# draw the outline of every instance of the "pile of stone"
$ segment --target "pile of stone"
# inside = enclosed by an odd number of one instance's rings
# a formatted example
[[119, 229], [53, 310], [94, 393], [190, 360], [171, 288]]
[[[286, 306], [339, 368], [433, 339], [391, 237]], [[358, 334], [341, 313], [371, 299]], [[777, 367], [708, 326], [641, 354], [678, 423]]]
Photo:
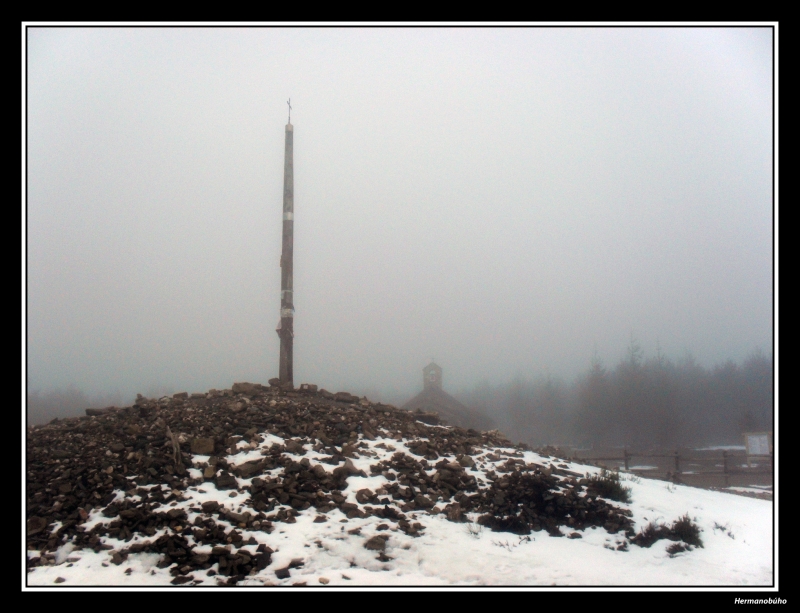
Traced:
[[[312, 512], [320, 523], [336, 508], [349, 518], [373, 516], [396, 527], [412, 537], [424, 532], [424, 513], [444, 513], [452, 521], [464, 521], [469, 513], [480, 513], [479, 522], [492, 529], [521, 533], [543, 529], [560, 536], [559, 525], [581, 530], [590, 525], [604, 526], [609, 532], [630, 531], [631, 522], [623, 511], [596, 497], [580, 496], [585, 479], [554, 466], [524, 464], [520, 451], [496, 431], [486, 432], [441, 426], [438, 415], [406, 411], [341, 392], [334, 394], [307, 384], [295, 389], [273, 378], [268, 386], [240, 382], [225, 390], [152, 399], [139, 396], [131, 408], [86, 409], [87, 416], [59, 420], [27, 430], [27, 549], [40, 553], [27, 559], [30, 566], [53, 563], [54, 552], [68, 540], [77, 548], [112, 549], [107, 540], [127, 543], [111, 552], [111, 563], [121, 564], [130, 553], [146, 551], [161, 554], [160, 566], [171, 569], [175, 585], [191, 581], [190, 572], [201, 569], [227, 576], [230, 584], [270, 566], [272, 550], [252, 538], [257, 531], [271, 532], [277, 522], [294, 523], [299, 513]], [[379, 440], [375, 447], [395, 452], [390, 459], [370, 464], [370, 474], [385, 477], [384, 487], [358, 490], [355, 504], [342, 495], [350, 476], [367, 476], [352, 460], [376, 455], [365, 442]], [[244, 506], [236, 510], [212, 500], [189, 508], [194, 520], [178, 505], [190, 490], [202, 492], [205, 483], [213, 483], [216, 489], [248, 494]], [[261, 449], [260, 458], [232, 466], [225, 457], [246, 449]], [[384, 539], [374, 537], [367, 542], [382, 555]], [[318, 459], [312, 466], [305, 447], [313, 448]], [[111, 521], [86, 523], [92, 513]], [[284, 442], [263, 445], [269, 434]], [[276, 577], [287, 576], [288, 568], [275, 569]], [[153, 538], [132, 543], [135, 534]], [[393, 447], [402, 442], [410, 455]], [[478, 479], [479, 468], [489, 479]], [[192, 456], [207, 458], [198, 464]]]
[[[554, 536], [564, 536], [560, 528], [564, 526], [572, 529], [570, 538], [580, 538], [578, 531], [593, 526], [602, 527], [612, 534], [623, 530], [628, 538], [634, 535], [630, 510], [614, 507], [589, 488], [590, 481], [578, 474], [556, 466], [548, 466], [532, 463], [525, 464], [520, 457], [509, 457], [489, 452], [478, 459], [495, 462], [496, 468], [485, 473], [491, 481], [489, 487], [479, 487], [475, 477], [467, 471], [477, 465], [471, 454], [460, 454], [453, 463], [443, 460], [431, 466], [425, 457], [419, 461], [405, 454], [395, 454], [389, 462], [382, 462], [372, 467], [373, 474], [380, 474], [394, 483], [384, 488], [405, 512], [432, 509], [437, 500], [452, 501], [443, 510], [452, 521], [466, 521], [469, 513], [480, 513], [477, 522], [493, 530], [523, 535], [544, 530]], [[422, 455], [422, 450], [418, 449], [412, 453]], [[508, 458], [502, 463], [497, 463], [504, 457]]]
[[561, 472], [566, 478], [559, 481], [553, 474], [554, 469], [534, 464], [521, 466], [510, 461], [499, 469], [497, 474], [492, 472], [488, 475], [492, 480], [491, 487], [461, 501], [465, 511], [476, 511], [482, 513], [477, 522], [496, 530], [524, 534], [545, 529], [551, 536], [564, 536], [561, 527], [565, 526], [574, 530], [567, 535], [571, 538], [580, 538], [580, 532], [588, 527], [603, 527], [610, 533], [616, 533], [622, 529], [629, 538], [635, 534], [630, 510], [614, 507], [590, 489], [584, 492], [590, 481], [568, 471]]

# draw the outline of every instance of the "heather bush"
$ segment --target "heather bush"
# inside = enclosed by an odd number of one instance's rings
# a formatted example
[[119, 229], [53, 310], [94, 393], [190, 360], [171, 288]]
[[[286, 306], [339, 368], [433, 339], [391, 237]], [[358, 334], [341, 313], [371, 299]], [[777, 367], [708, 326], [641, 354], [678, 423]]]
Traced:
[[637, 545], [643, 547], [649, 547], [658, 540], [665, 539], [676, 541], [676, 544], [670, 546], [667, 551], [672, 555], [679, 552], [689, 550], [694, 546], [703, 547], [702, 541], [700, 537], [700, 529], [686, 513], [669, 527], [663, 524], [650, 523], [631, 539]]
[[588, 490], [604, 498], [625, 503], [631, 502], [631, 488], [622, 486], [618, 472], [610, 472], [602, 468], [600, 474], [589, 477], [587, 487]]

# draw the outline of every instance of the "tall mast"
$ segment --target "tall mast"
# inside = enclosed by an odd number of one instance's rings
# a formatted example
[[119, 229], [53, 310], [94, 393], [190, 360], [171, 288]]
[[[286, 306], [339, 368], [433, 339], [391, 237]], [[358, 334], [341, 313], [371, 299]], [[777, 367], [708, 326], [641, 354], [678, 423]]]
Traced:
[[293, 320], [294, 314], [293, 289], [293, 129], [290, 118], [291, 106], [289, 99], [289, 119], [285, 129], [284, 193], [283, 198], [283, 215], [281, 269], [281, 292], [280, 325], [277, 331], [280, 338], [280, 355], [279, 378], [282, 383], [293, 384]]

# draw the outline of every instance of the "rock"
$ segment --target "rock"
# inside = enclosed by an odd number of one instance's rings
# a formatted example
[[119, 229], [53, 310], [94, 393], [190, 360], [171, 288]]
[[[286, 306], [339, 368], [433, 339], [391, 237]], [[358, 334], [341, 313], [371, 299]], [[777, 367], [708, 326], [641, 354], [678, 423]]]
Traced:
[[349, 458], [345, 460], [344, 468], [348, 475], [357, 475], [367, 477], [366, 473], [362, 470], [358, 469]]
[[174, 585], [178, 585], [186, 583], [192, 581], [194, 578], [190, 575], [179, 575], [174, 578], [170, 583]]
[[281, 382], [279, 378], [273, 378], [269, 379], [268, 384], [273, 387], [279, 387], [281, 386]]
[[180, 519], [184, 520], [187, 519], [187, 512], [183, 509], [174, 508], [167, 511], [167, 515], [170, 520], [175, 520]]
[[239, 383], [234, 383], [232, 387], [233, 393], [238, 394], [242, 394], [250, 396], [256, 395], [261, 389], [261, 385], [244, 382]]
[[235, 402], [230, 402], [227, 406], [230, 411], [237, 413], [243, 411], [247, 408], [247, 403], [240, 401], [233, 401]]
[[45, 519], [37, 516], [33, 516], [27, 520], [26, 527], [26, 534], [29, 536], [37, 534], [44, 530], [48, 524]]
[[250, 512], [246, 511], [243, 513], [238, 513], [230, 511], [225, 514], [229, 519], [235, 523], [243, 523], [247, 524], [250, 520], [252, 516]]
[[458, 457], [458, 462], [461, 466], [466, 468], [470, 468], [475, 466], [475, 461], [471, 456], [467, 455], [462, 455]]
[[275, 574], [278, 579], [285, 579], [290, 577], [291, 575], [290, 571], [288, 566], [283, 568], [274, 570]]
[[330, 580], [326, 577], [319, 577], [318, 579], [319, 583], [325, 585], [329, 584]]
[[426, 441], [419, 441], [417, 442], [409, 443], [409, 447], [410, 451], [414, 454], [423, 456], [428, 453], [428, 447]]
[[388, 540], [388, 536], [384, 535], [377, 535], [367, 540], [364, 544], [364, 548], [369, 550], [380, 551], [384, 551], [386, 546], [386, 541]]
[[236, 448], [238, 442], [243, 441], [243, 437], [239, 435], [228, 437], [225, 441], [225, 447]]
[[225, 471], [216, 477], [216, 485], [217, 489], [221, 490], [230, 489], [238, 489], [238, 483], [236, 478]]
[[257, 461], [251, 461], [238, 466], [233, 469], [241, 478], [248, 478], [253, 475], [259, 472], [263, 469], [261, 462]]
[[291, 496], [290, 505], [294, 508], [300, 510], [304, 510], [310, 507], [310, 503], [306, 499], [295, 496]]
[[334, 396], [334, 400], [338, 402], [353, 403], [357, 403], [359, 399], [358, 397], [346, 392], [337, 392]]
[[364, 488], [365, 489], [358, 490], [356, 494], [356, 499], [359, 503], [363, 504], [369, 501], [376, 496], [370, 489]]
[[118, 409], [115, 407], [108, 407], [106, 408], [86, 408], [85, 412], [87, 416], [98, 416], [107, 414], [115, 411]]
[[304, 454], [305, 452], [302, 444], [294, 440], [290, 440], [285, 443], [285, 448], [288, 453], [297, 454]]
[[420, 494], [414, 498], [415, 506], [418, 508], [428, 509], [434, 507], [434, 502], [425, 496]]
[[358, 507], [356, 504], [352, 503], [344, 502], [345, 503], [341, 503], [340, 507], [342, 511], [346, 514], [353, 511], [358, 511]]
[[177, 393], [173, 394], [173, 399], [179, 400], [183, 400], [188, 399], [188, 393], [186, 392], [179, 392], [181, 393]]
[[216, 474], [216, 467], [214, 466], [209, 465], [204, 468], [203, 475], [205, 479], [213, 479]]
[[300, 385], [299, 389], [301, 392], [316, 393], [318, 388], [317, 389], [317, 385], [311, 384], [305, 384], [305, 383]]
[[192, 452], [201, 455], [211, 455], [214, 451], [214, 438], [196, 438], [192, 440], [191, 448]]

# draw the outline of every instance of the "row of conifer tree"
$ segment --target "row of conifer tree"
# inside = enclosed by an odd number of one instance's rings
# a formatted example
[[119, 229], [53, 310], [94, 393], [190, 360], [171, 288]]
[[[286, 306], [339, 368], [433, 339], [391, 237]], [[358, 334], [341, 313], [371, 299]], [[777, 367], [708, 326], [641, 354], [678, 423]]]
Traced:
[[586, 372], [569, 384], [553, 376], [527, 380], [519, 376], [507, 384], [494, 386], [484, 383], [457, 398], [466, 404], [484, 410], [497, 424], [498, 428], [515, 440], [538, 446], [559, 444], [581, 447], [671, 448], [709, 444], [743, 444], [743, 432], [773, 430], [773, 357], [757, 350], [740, 363], [729, 361], [706, 369], [690, 357], [674, 361], [658, 353], [647, 360], [639, 344], [633, 339], [625, 356], [614, 368], [608, 368], [595, 356]]

